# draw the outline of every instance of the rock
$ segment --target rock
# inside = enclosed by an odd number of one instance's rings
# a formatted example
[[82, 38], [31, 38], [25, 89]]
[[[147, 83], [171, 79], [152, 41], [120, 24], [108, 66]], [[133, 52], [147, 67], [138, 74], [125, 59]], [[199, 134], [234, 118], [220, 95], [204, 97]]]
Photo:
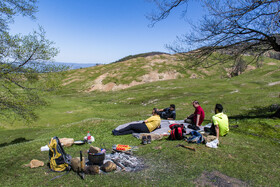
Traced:
[[68, 147], [72, 146], [74, 142], [74, 139], [72, 138], [60, 138], [59, 140], [63, 146]]
[[[76, 158], [72, 158], [71, 161], [71, 166], [73, 170], [73, 171], [77, 172], [81, 170], [80, 157], [74, 157]], [[86, 162], [83, 162], [82, 168], [84, 171], [85, 167], [85, 164], [84, 163]], [[86, 158], [82, 157], [82, 160], [85, 161], [85, 159]]]
[[205, 141], [205, 143], [210, 142], [216, 139], [217, 139], [217, 137], [212, 135], [203, 135], [203, 137]]
[[106, 162], [106, 163], [102, 165], [100, 169], [106, 172], [111, 172], [116, 170], [117, 169], [117, 165], [111, 161], [110, 161]]
[[44, 166], [44, 162], [40, 161], [36, 159], [34, 159], [30, 161], [30, 163], [25, 165], [26, 167], [35, 168], [42, 166]]
[[91, 166], [87, 166], [85, 169], [85, 173], [87, 174], [94, 175], [99, 174], [100, 170], [99, 166], [95, 165], [89, 165]]
[[89, 152], [92, 153], [100, 153], [101, 151], [101, 149], [97, 147], [91, 146], [90, 147]]

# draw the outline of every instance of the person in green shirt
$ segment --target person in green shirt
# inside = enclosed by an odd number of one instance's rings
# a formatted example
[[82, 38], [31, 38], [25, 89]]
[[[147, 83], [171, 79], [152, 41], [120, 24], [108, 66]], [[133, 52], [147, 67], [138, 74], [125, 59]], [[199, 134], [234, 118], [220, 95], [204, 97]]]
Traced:
[[208, 131], [210, 131], [210, 134], [216, 136], [218, 140], [219, 138], [219, 136], [225, 136], [229, 131], [229, 126], [228, 119], [227, 115], [223, 113], [223, 106], [220, 104], [216, 104], [215, 109], [215, 114], [216, 115], [212, 116], [212, 125], [210, 129], [208, 128], [210, 130], [205, 129], [206, 133]]

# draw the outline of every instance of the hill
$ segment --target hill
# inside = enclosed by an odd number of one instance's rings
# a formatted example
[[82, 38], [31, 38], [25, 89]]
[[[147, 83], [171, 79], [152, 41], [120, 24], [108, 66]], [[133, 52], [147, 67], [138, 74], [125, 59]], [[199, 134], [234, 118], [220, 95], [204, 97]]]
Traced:
[[[40, 118], [35, 122], [28, 124], [18, 120], [0, 120], [0, 177], [5, 180], [1, 186], [145, 186], [202, 186], [235, 185], [237, 180], [239, 185], [248, 186], [278, 186], [280, 167], [279, 159], [280, 147], [280, 130], [279, 126], [280, 120], [269, 118], [279, 101], [280, 85], [280, 65], [279, 61], [267, 58], [263, 62], [263, 66], [258, 68], [249, 70], [239, 76], [228, 78], [225, 66], [216, 66], [209, 69], [201, 68], [187, 70], [187, 63], [171, 59], [178, 56], [165, 54], [146, 57], [140, 57], [126, 61], [82, 69], [67, 71], [64, 83], [69, 82], [59, 91], [45, 96], [48, 101], [49, 105], [36, 111]], [[174, 102], [176, 106], [177, 119], [183, 119], [194, 111], [191, 101], [198, 100], [205, 111], [206, 116], [203, 125], [210, 123], [211, 118], [215, 104], [219, 102], [223, 105], [231, 125], [229, 134], [225, 137], [221, 137], [218, 149], [211, 149], [202, 144], [188, 144], [183, 141], [170, 141], [163, 139], [144, 146], [140, 145], [140, 141], [131, 135], [121, 136], [112, 136], [111, 131], [119, 125], [133, 121], [143, 120], [149, 118], [153, 107], [163, 108]], [[53, 181], [49, 180], [62, 174], [48, 171], [47, 166], [31, 169], [22, 166], [37, 158], [47, 164], [49, 159], [48, 152], [41, 152], [40, 148], [48, 143], [53, 136], [72, 138], [79, 140], [83, 139], [88, 130], [95, 137], [95, 141], [91, 145], [105, 148], [109, 154], [114, 144], [126, 144], [136, 146], [140, 149], [133, 154], [145, 162], [145, 168], [137, 172], [120, 172], [96, 175], [86, 175], [85, 180], [81, 180], [77, 174], [72, 172]], [[112, 78], [117, 76], [115, 85], [126, 84], [149, 74], [148, 69], [159, 73], [171, 71], [179, 72], [180, 76], [175, 79], [152, 81], [119, 90], [105, 92], [95, 91], [87, 91], [97, 78], [107, 73], [109, 83]], [[86, 157], [89, 144], [65, 147], [65, 151], [73, 157], [79, 157], [81, 149]], [[183, 144], [196, 148], [196, 152], [175, 146], [179, 144]], [[142, 63], [136, 69], [127, 65], [137, 65], [134, 61]], [[195, 73], [199, 77], [190, 79], [190, 73]], [[173, 67], [178, 63], [178, 69]], [[122, 72], [127, 69], [126, 75]], [[185, 66], [179, 66], [181, 62]], [[154, 60], [153, 64], [149, 59]]]
[[[174, 55], [159, 53], [146, 53], [127, 57], [126, 57], [116, 62], [109, 64], [96, 66], [79, 70], [69, 71], [66, 73], [66, 77], [63, 81], [64, 88], [69, 89], [76, 89], [79, 91], [91, 92], [92, 91], [114, 91], [128, 88], [134, 86], [152, 82], [177, 79], [183, 79], [188, 78], [193, 79], [216, 78], [229, 78], [230, 74], [233, 69], [233, 63], [229, 62], [224, 64], [219, 64], [215, 58], [215, 54], [209, 57], [207, 61], [204, 64], [218, 64], [208, 68], [203, 67], [203, 64], [199, 66], [193, 66], [194, 62], [184, 54], [174, 54]], [[279, 64], [279, 61], [271, 58], [264, 57], [259, 64], [249, 64], [245, 72], [251, 71], [261, 64]], [[253, 57], [251, 56], [246, 56], [243, 60], [249, 62]]]

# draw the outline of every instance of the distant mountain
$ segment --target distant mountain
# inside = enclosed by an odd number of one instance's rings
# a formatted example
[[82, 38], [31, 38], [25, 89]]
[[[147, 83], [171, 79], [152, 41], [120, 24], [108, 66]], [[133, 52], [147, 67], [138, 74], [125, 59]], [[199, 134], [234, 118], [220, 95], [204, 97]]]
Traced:
[[59, 62], [53, 62], [58, 65], [63, 65], [67, 66], [71, 69], [79, 69], [95, 66], [99, 64], [97, 63], [75, 63]]
[[146, 57], [158, 55], [168, 54], [169, 55], [168, 53], [160, 52], [150, 52], [146, 53], [143, 53], [134, 55], [130, 55], [120, 59], [114, 62], [121, 62], [132, 59], [140, 57]]

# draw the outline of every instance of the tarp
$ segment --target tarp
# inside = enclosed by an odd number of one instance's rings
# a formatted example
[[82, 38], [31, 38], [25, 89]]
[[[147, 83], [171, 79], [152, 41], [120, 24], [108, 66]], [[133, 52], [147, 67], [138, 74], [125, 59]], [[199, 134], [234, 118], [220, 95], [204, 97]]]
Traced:
[[[189, 134], [194, 129], [190, 129], [186, 126], [191, 125], [188, 123], [184, 123], [184, 120], [161, 120], [161, 128], [153, 131], [151, 133], [157, 134], [164, 135], [168, 136], [170, 133], [168, 131], [170, 130], [169, 125], [172, 124], [176, 123], [179, 124], [184, 124], [184, 125], [186, 129], [186, 134]], [[130, 124], [135, 123], [141, 123], [144, 121], [134, 121], [132, 122], [126, 123], [118, 126], [115, 130], [119, 130], [123, 128], [124, 128]], [[205, 126], [200, 126], [200, 130], [204, 130], [204, 127], [210, 127], [211, 125], [212, 124], [208, 124]], [[133, 133], [132, 135], [135, 137], [139, 138], [140, 133]]]

